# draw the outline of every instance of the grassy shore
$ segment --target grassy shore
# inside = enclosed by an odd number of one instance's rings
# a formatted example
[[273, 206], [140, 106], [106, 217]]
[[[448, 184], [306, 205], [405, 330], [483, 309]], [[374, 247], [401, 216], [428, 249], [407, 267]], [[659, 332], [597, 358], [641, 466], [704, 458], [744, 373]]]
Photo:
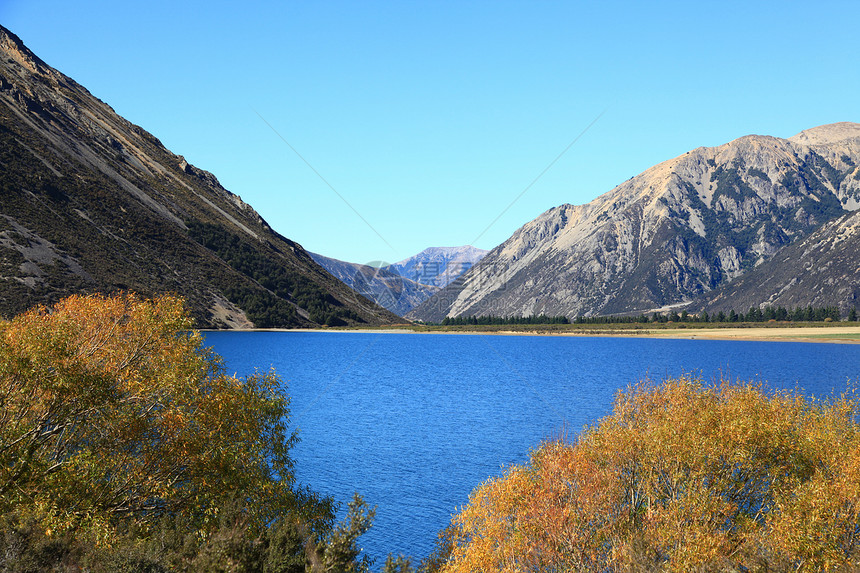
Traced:
[[768, 323], [678, 323], [617, 324], [590, 325], [586, 324], [510, 325], [475, 325], [437, 326], [406, 324], [367, 329], [359, 328], [331, 329], [327, 330], [341, 330], [408, 331], [420, 333], [462, 334], [535, 335], [576, 336], [615, 336], [690, 339], [786, 341], [860, 343], [860, 322], [772, 322]]

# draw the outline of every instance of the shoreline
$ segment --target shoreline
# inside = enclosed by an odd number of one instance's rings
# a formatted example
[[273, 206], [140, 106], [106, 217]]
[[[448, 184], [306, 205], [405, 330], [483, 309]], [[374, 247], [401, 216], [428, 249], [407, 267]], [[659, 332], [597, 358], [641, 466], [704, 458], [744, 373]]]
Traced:
[[610, 337], [704, 340], [725, 340], [771, 342], [790, 342], [856, 344], [860, 343], [860, 322], [853, 325], [787, 326], [716, 327], [702, 328], [691, 327], [650, 329], [646, 328], [598, 328], [532, 329], [437, 329], [418, 326], [353, 328], [275, 329], [199, 330], [203, 332], [281, 332], [336, 333], [401, 334], [484, 335], [513, 336]]

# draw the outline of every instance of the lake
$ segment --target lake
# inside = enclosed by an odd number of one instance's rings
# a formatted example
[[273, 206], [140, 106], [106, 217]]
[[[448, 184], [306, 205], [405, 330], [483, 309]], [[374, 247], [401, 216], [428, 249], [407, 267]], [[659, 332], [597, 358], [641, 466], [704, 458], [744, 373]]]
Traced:
[[821, 398], [840, 393], [860, 377], [860, 345], [624, 338], [329, 332], [208, 332], [205, 342], [224, 357], [228, 372], [242, 375], [274, 368], [286, 385], [291, 401], [292, 427], [299, 430], [300, 441], [293, 452], [299, 482], [344, 504], [357, 492], [378, 508], [373, 528], [360, 541], [379, 569], [388, 552], [424, 557], [433, 549], [437, 532], [447, 525], [453, 512], [466, 503], [472, 489], [508, 465], [526, 461], [530, 450], [543, 440], [565, 434], [572, 440], [584, 425], [593, 424], [610, 411], [616, 391], [647, 377], [653, 380], [693, 372], [709, 381], [724, 378], [760, 381], [770, 388], [796, 388]]

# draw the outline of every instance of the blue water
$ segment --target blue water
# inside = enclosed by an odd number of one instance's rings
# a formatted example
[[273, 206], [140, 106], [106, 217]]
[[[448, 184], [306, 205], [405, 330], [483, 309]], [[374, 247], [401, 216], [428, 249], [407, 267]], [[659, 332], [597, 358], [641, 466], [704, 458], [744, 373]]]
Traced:
[[526, 461], [529, 451], [543, 440], [565, 434], [571, 438], [610, 411], [615, 392], [646, 377], [656, 380], [694, 371], [708, 381], [720, 378], [762, 381], [767, 387], [797, 389], [822, 398], [843, 392], [849, 381], [860, 380], [860, 345], [617, 338], [318, 332], [207, 332], [207, 344], [224, 357], [228, 371], [242, 375], [274, 368], [286, 385], [291, 401], [292, 427], [299, 430], [300, 442], [294, 450], [298, 481], [345, 504], [356, 491], [378, 508], [373, 528], [360, 542], [379, 567], [389, 552], [424, 557], [432, 550], [437, 532], [448, 524], [453, 513], [467, 502], [470, 491], [486, 479], [500, 474], [505, 466]]

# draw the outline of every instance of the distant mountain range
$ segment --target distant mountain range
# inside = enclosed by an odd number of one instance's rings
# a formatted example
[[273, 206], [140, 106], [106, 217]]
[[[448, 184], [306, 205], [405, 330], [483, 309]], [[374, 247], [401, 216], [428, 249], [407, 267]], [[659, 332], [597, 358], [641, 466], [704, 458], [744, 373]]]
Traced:
[[447, 316], [490, 315], [513, 316], [537, 314], [584, 316], [646, 312], [673, 304], [692, 309], [745, 308], [765, 304], [838, 304], [844, 311], [856, 304], [858, 292], [858, 218], [852, 214], [860, 205], [860, 124], [838, 123], [810, 129], [788, 139], [750, 135], [718, 147], [702, 147], [655, 166], [584, 205], [564, 205], [551, 209], [521, 228], [467, 272], [406, 316], [415, 320], [438, 321]]
[[313, 253], [309, 253], [314, 260], [349, 287], [364, 296], [400, 316], [404, 315], [438, 291], [437, 287], [422, 284], [406, 278], [386, 267], [377, 267], [346, 262]]
[[128, 122], [70, 78], [50, 67], [28, 50], [15, 35], [0, 26], [0, 315], [8, 317], [40, 303], [50, 303], [70, 293], [130, 290], [149, 296], [172, 291], [185, 297], [200, 327], [281, 327], [350, 324], [381, 324], [399, 321], [397, 316], [350, 290], [313, 261], [300, 245], [274, 232], [253, 208], [222, 187], [212, 174], [197, 168], [166, 149], [155, 136]]
[[429, 298], [442, 287], [446, 286], [481, 259], [488, 251], [470, 246], [460, 247], [439, 247], [429, 248], [396, 264], [372, 266], [346, 262], [310, 252], [314, 260], [347, 285], [369, 299], [374, 301], [396, 314], [403, 316]]
[[386, 267], [404, 277], [422, 284], [442, 288], [448, 285], [482, 259], [490, 251], [470, 246], [462, 246], [458, 247], [434, 247], [428, 248], [413, 256]]

